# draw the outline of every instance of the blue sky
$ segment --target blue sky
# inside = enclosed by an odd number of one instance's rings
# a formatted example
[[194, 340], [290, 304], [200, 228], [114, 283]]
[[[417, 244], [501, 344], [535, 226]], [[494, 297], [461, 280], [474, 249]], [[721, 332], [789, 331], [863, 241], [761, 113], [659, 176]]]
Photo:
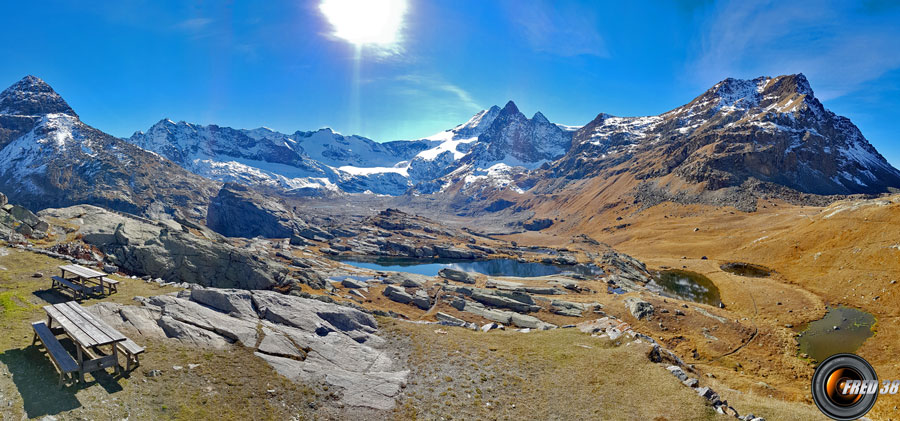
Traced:
[[624, 116], [657, 114], [686, 103], [719, 80], [803, 72], [826, 107], [851, 118], [890, 162], [900, 167], [900, 144], [895, 126], [900, 117], [900, 3], [887, 1], [837, 2], [660, 1], [640, 4], [636, 2], [409, 0], [398, 43], [388, 48], [364, 46], [358, 57], [356, 47], [334, 36], [334, 28], [320, 11], [319, 1], [211, 2], [122, 0], [114, 2], [8, 2], [0, 7], [0, 85], [10, 85], [28, 73], [45, 79], [68, 100], [85, 122], [120, 137], [145, 129], [162, 118], [249, 128], [263, 126], [286, 132], [330, 126], [341, 132], [361, 134], [379, 141], [424, 137], [462, 122], [481, 109], [513, 99], [528, 116], [540, 110], [553, 122], [581, 126], [601, 112]]

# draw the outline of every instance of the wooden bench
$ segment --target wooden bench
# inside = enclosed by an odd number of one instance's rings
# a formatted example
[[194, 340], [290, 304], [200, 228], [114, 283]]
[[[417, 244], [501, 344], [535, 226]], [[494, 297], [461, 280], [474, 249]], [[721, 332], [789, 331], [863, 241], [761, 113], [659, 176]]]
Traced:
[[107, 277], [103, 277], [102, 280], [102, 285], [105, 285], [109, 292], [110, 293], [108, 294], [117, 293], [117, 284], [120, 282], [113, 279]]
[[58, 276], [52, 276], [52, 288], [64, 287], [71, 290], [75, 299], [84, 298], [89, 288], [83, 286], [70, 281]]
[[125, 340], [117, 343], [116, 346], [120, 352], [124, 354], [126, 358], [126, 371], [131, 371], [133, 367], [132, 366], [133, 363], [135, 367], [139, 366], [139, 355], [145, 351], [145, 348], [138, 345], [130, 339]]
[[33, 345], [40, 340], [47, 352], [54, 366], [59, 373], [59, 385], [63, 385], [67, 374], [79, 372], [79, 366], [69, 353], [63, 348], [62, 344], [58, 341], [45, 322], [41, 321], [32, 323], [34, 332]]

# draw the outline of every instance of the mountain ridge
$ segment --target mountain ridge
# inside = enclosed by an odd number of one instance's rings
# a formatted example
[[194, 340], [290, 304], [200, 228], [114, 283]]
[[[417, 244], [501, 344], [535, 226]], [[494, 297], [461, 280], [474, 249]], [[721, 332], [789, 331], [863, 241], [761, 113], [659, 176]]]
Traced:
[[0, 94], [0, 186], [0, 190], [13, 200], [35, 210], [86, 203], [137, 214], [174, 217], [199, 221], [205, 219], [206, 203], [218, 188], [215, 182], [195, 175], [173, 163], [85, 124], [64, 100], [45, 81], [33, 76], [27, 76]]
[[[41, 79], [29, 75], [0, 94], [0, 169], [6, 180], [0, 188], [11, 190], [19, 202], [43, 207], [61, 200], [86, 200], [137, 213], [153, 211], [205, 218], [205, 207], [224, 182], [235, 182], [277, 194], [296, 196], [366, 193], [393, 196], [429, 194], [455, 208], [462, 206], [476, 212], [499, 199], [528, 206], [591, 193], [585, 183], [618, 193], [608, 198], [621, 201], [623, 195], [642, 200], [707, 200], [711, 191], [720, 196], [768, 183], [804, 194], [834, 195], [886, 193], [900, 187], [900, 173], [881, 156], [851, 121], [824, 108], [803, 74], [742, 80], [728, 77], [685, 104], [657, 116], [619, 117], [601, 113], [581, 128], [554, 124], [539, 111], [528, 119], [512, 100], [476, 113], [470, 120], [438, 134], [416, 140], [379, 142], [360, 136], [339, 134], [328, 128], [284, 134], [267, 128], [239, 129], [164, 119], [126, 139], [115, 138], [84, 124], [60, 95]], [[135, 168], [145, 164], [175, 176], [141, 181], [139, 190], [133, 187]], [[62, 163], [79, 163], [78, 171], [69, 174]], [[166, 199], [155, 205], [147, 190]], [[191, 186], [202, 186], [198, 197], [192, 197]], [[163, 179], [179, 180], [171, 187]], [[609, 190], [614, 177], [619, 186]], [[74, 185], [82, 186], [66, 193]]]

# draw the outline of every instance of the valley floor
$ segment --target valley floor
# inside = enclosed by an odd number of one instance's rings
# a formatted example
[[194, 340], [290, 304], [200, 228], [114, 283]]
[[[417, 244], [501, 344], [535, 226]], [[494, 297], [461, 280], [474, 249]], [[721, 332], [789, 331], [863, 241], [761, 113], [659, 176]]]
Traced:
[[[30, 322], [45, 317], [41, 307], [64, 298], [48, 290], [48, 277], [62, 261], [18, 249], [4, 248], [0, 261], [0, 297], [4, 335], [0, 340], [0, 419], [41, 418], [48, 415], [59, 419], [388, 419], [574, 419], [588, 417], [599, 419], [714, 419], [718, 417], [706, 402], [660, 366], [646, 359], [646, 344], [597, 338], [570, 328], [526, 333], [513, 331], [473, 332], [468, 329], [379, 318], [380, 334], [387, 339], [387, 350], [412, 371], [395, 409], [387, 412], [343, 407], [326, 385], [289, 382], [246, 348], [236, 347], [223, 350], [200, 350], [167, 340], [141, 339], [147, 350], [140, 367], [121, 378], [106, 374], [88, 375], [88, 384], [58, 388], [57, 377], [45, 355], [31, 343]], [[815, 407], [728, 389], [711, 380], [725, 397], [769, 419], [818, 419]], [[103, 300], [132, 305], [134, 296], [158, 295], [178, 290], [135, 279], [121, 278], [120, 292]], [[99, 300], [86, 300], [83, 305], [92, 305]], [[40, 278], [32, 277], [37, 272], [46, 275]]]
[[[841, 201], [825, 207], [791, 205], [782, 201], [760, 200], [757, 212], [747, 213], [724, 207], [665, 203], [643, 210], [620, 208], [590, 220], [568, 215], [566, 222], [541, 233], [524, 233], [505, 237], [523, 244], [537, 243], [573, 247], [569, 239], [575, 234], [587, 234], [656, 268], [682, 268], [704, 274], [717, 285], [727, 310], [736, 320], [754, 326], [755, 334], [747, 337], [715, 335], [721, 340], [732, 343], [732, 350], [726, 355], [721, 352], [703, 352], [704, 339], [697, 330], [661, 332], [658, 326], [648, 324], [641, 326], [643, 333], [664, 336], [669, 347], [705, 371], [713, 373], [732, 389], [770, 395], [791, 401], [811, 403], [809, 384], [815, 364], [802, 357], [797, 347], [796, 336], [805, 323], [820, 319], [829, 306], [848, 306], [872, 313], [876, 318], [875, 335], [867, 340], [857, 352], [873, 365], [881, 378], [900, 378], [900, 366], [896, 361], [900, 337], [900, 195], [878, 199]], [[719, 265], [731, 262], [746, 262], [765, 266], [776, 272], [767, 278], [743, 277], [724, 272]], [[900, 419], [897, 396], [882, 396], [868, 416], [873, 419]], [[678, 345], [685, 337], [694, 340], [692, 346]], [[699, 347], [699, 358], [690, 358]]]

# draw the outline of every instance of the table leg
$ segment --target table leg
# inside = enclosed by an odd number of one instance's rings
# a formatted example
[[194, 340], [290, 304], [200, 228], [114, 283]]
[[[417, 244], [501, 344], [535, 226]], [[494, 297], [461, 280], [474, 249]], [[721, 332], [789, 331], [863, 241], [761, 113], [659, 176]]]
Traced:
[[121, 368], [118, 362], [118, 348], [116, 343], [112, 343], [112, 354], [114, 358], [115, 362], [115, 371], [116, 375], [120, 375], [121, 373]]
[[84, 372], [83, 353], [81, 347], [78, 345], [76, 345], [77, 351], [77, 356], [79, 368], [79, 378], [81, 383], [84, 384], [85, 382], [84, 376]]

